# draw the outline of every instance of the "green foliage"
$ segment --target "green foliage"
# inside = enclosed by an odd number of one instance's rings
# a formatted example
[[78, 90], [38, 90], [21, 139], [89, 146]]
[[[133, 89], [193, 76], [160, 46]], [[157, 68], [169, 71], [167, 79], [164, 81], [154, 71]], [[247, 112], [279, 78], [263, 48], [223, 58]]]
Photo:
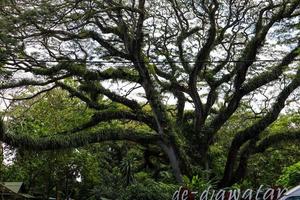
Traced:
[[[159, 182], [154, 186], [149, 188], [150, 184], [155, 183], [151, 178], [154, 173], [150, 171], [141, 171], [143, 164], [143, 148], [124, 142], [107, 142], [105, 143], [92, 145], [87, 147], [73, 150], [37, 152], [29, 151], [20, 148], [17, 150], [12, 149], [16, 154], [11, 165], [0, 169], [1, 175], [1, 181], [22, 181], [26, 183], [28, 193], [46, 198], [50, 196], [56, 196], [57, 190], [65, 197], [70, 196], [76, 199], [97, 199], [104, 197], [111, 199], [118, 199], [122, 198], [129, 199], [134, 195], [134, 191], [138, 190], [141, 196], [145, 191], [150, 197], [150, 193], [156, 194], [155, 190], [160, 189], [162, 196], [166, 187], [168, 190], [168, 184], [164, 185], [164, 182]], [[8, 128], [16, 133], [20, 133], [34, 137], [54, 137], [57, 133], [68, 134], [67, 131], [88, 121], [93, 114], [89, 109], [76, 98], [70, 98], [66, 92], [58, 89], [55, 89], [40, 98], [33, 99], [22, 103], [13, 105], [7, 114], [8, 117], [12, 119], [8, 125]], [[108, 123], [102, 123], [92, 128], [95, 132], [104, 127], [118, 127], [119, 123], [113, 121]], [[160, 171], [158, 176], [165, 180], [173, 180], [172, 176], [167, 171]], [[112, 104], [110, 109], [113, 111], [119, 106], [116, 104]], [[126, 126], [136, 128], [136, 124], [131, 123], [127, 123]], [[169, 195], [176, 190], [169, 188]], [[141, 131], [147, 127], [140, 126]], [[28, 95], [23, 93], [19, 98]], [[164, 199], [167, 196], [163, 196], [160, 199]]]
[[[184, 176], [184, 181], [186, 185], [186, 187], [192, 191], [195, 191], [199, 193], [197, 194], [202, 194], [200, 193], [210, 187], [214, 188], [215, 187], [215, 183], [214, 180], [207, 180], [207, 178], [199, 176], [200, 175], [196, 175], [189, 179], [188, 177]], [[196, 194], [196, 198], [200, 198], [197, 196]]]
[[[103, 161], [101, 154], [97, 155], [92, 155], [88, 149], [81, 149], [58, 151], [54, 151], [36, 152], [24, 150], [20, 147], [16, 152], [12, 164], [0, 170], [5, 173], [1, 176], [1, 181], [21, 181], [25, 182], [29, 193], [46, 198], [50, 196], [56, 196], [56, 192], [61, 192], [64, 197], [70, 196], [79, 196], [82, 191], [88, 191], [96, 185], [100, 184], [101, 177], [99, 172], [100, 168], [99, 162]], [[16, 133], [20, 133], [34, 137], [48, 136], [52, 137], [56, 133], [66, 131], [88, 120], [91, 114], [81, 102], [75, 98], [69, 98], [66, 92], [56, 89], [41, 98], [30, 100], [22, 104], [17, 104], [12, 107], [6, 115], [12, 119], [9, 124], [8, 129], [14, 129]], [[84, 200], [85, 197], [81, 196]]]
[[127, 187], [123, 194], [121, 194], [120, 200], [142, 200], [140, 199], [147, 200], [162, 200], [171, 199], [171, 198], [173, 194], [178, 188], [178, 186], [177, 185], [162, 183], [164, 182], [157, 182], [153, 180], [149, 179], [148, 179], [141, 183], [137, 183]]
[[300, 184], [300, 162], [298, 162], [288, 167], [285, 167], [282, 172], [282, 174], [279, 178], [277, 182], [277, 184], [281, 185], [288, 188], [296, 186]]
[[[62, 195], [80, 199], [97, 199], [104, 197], [110, 199], [159, 199], [169, 199], [179, 186], [171, 184], [174, 180], [168, 168], [162, 169], [166, 165], [162, 165], [158, 159], [150, 158], [156, 168], [153, 170], [140, 168], [143, 164], [143, 153], [144, 149], [124, 142], [108, 142], [102, 144], [98, 144], [74, 150], [47, 152], [35, 152], [18, 149], [13, 165], [0, 167], [2, 181], [24, 181], [30, 194], [43, 194], [47, 196], [55, 196], [57, 187], [61, 191]], [[71, 98], [64, 92], [60, 90], [54, 90], [41, 98], [28, 101], [22, 104], [15, 104], [7, 115], [13, 119], [9, 125], [9, 129], [13, 129], [23, 134], [27, 134], [35, 137], [50, 136], [54, 133], [66, 131], [87, 121], [94, 114], [88, 109], [77, 98]], [[215, 179], [220, 178], [226, 159], [226, 153], [230, 141], [234, 134], [233, 130], [238, 129], [241, 124], [248, 126], [243, 119], [251, 116], [242, 112], [238, 115], [233, 116], [218, 136], [214, 144], [209, 148], [209, 155], [210, 169], [204, 170], [199, 167], [192, 170], [196, 174], [192, 178], [184, 177], [185, 185], [193, 191], [202, 191], [215, 184]], [[300, 157], [297, 144], [278, 146], [280, 150], [270, 149], [264, 153], [251, 158], [248, 176], [235, 187], [254, 187], [261, 184], [270, 185], [279, 177], [278, 172], [285, 166], [294, 162]], [[284, 130], [284, 127], [296, 127], [298, 117], [293, 115], [287, 115], [280, 118], [278, 122], [273, 124], [268, 131], [273, 132]], [[279, 179], [286, 185], [292, 186], [299, 177], [293, 168], [288, 169], [290, 175]], [[118, 122], [113, 121], [109, 123], [102, 123], [92, 129], [97, 130], [103, 127], [119, 126]], [[125, 126], [129, 128], [137, 128], [136, 124], [128, 122]], [[118, 108], [118, 104], [113, 104], [111, 110]], [[139, 125], [139, 129], [148, 129]], [[292, 177], [288, 181], [286, 177]], [[288, 156], [292, 153], [293, 157]]]
[[79, 100], [75, 98], [69, 98], [66, 92], [59, 90], [55, 90], [39, 99], [29, 101], [25, 104], [19, 106], [17, 105], [13, 107], [7, 115], [15, 119], [10, 122], [10, 127], [14, 129], [16, 133], [28, 134], [31, 136], [51, 136], [51, 134], [71, 130], [73, 127], [85, 122], [91, 114]]
[[[259, 187], [260, 184], [267, 185], [276, 185], [275, 180], [279, 178], [280, 174], [279, 172], [285, 167], [290, 165], [296, 162], [300, 157], [299, 148], [297, 144], [290, 144], [288, 145], [284, 144], [277, 147], [280, 151], [273, 148], [268, 149], [266, 152], [252, 156], [249, 161], [248, 172], [244, 182], [243, 181], [244, 185], [254, 187]], [[289, 155], [293, 154], [293, 156]]]
[[55, 196], [58, 189], [64, 196], [72, 195], [76, 195], [79, 182], [80, 179], [86, 182], [91, 182], [95, 184], [99, 184], [99, 177], [95, 176], [99, 168], [98, 164], [94, 158], [94, 157], [83, 151], [67, 151], [45, 152], [40, 153], [23, 151], [18, 151], [18, 155], [16, 155], [15, 161], [12, 165], [7, 167], [3, 180], [8, 181], [21, 181], [25, 183], [28, 191], [32, 194], [39, 196], [43, 196], [46, 198], [50, 196]]
[[[283, 142], [273, 146], [269, 148], [263, 153], [252, 156], [249, 161], [248, 168], [248, 172], [243, 184], [247, 186], [256, 187], [262, 184], [267, 185], [273, 185], [277, 184], [273, 181], [279, 179], [280, 174], [278, 172], [282, 171], [282, 169], [289, 166], [296, 162], [300, 160], [300, 147], [298, 141], [291, 141], [289, 142]], [[299, 115], [293, 111], [281, 116], [277, 121], [270, 126], [266, 132], [261, 135], [264, 137], [263, 135], [270, 135], [279, 133], [283, 132], [287, 129], [294, 130], [299, 128]]]
[[126, 185], [127, 186], [132, 184], [133, 183], [134, 183], [133, 169], [133, 165], [132, 167], [134, 160], [135, 162], [135, 158], [133, 157], [127, 157], [123, 159], [121, 163], [121, 169], [122, 175], [124, 179], [124, 181]]

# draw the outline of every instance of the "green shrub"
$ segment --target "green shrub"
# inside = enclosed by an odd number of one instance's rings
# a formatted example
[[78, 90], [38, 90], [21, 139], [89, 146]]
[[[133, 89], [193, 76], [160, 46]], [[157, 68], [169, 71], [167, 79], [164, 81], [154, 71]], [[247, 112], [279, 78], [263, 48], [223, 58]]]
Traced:
[[300, 162], [298, 162], [288, 167], [284, 168], [282, 174], [279, 178], [277, 182], [277, 184], [281, 185], [285, 187], [292, 187], [298, 185], [300, 182]]
[[121, 196], [120, 200], [162, 200], [171, 199], [172, 196], [174, 192], [178, 189], [177, 185], [163, 183], [161, 182], [155, 182], [155, 181], [151, 179], [147, 179], [146, 181], [142, 183], [138, 183], [128, 186], [124, 192]]

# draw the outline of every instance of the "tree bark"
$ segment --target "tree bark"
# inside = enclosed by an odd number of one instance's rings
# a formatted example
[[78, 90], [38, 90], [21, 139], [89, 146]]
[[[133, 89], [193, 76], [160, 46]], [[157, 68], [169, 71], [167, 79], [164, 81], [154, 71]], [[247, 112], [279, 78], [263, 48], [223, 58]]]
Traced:
[[175, 149], [172, 145], [168, 145], [162, 142], [159, 143], [159, 144], [163, 150], [167, 155], [175, 177], [177, 182], [180, 184], [184, 184], [183, 183], [182, 173], [180, 167], [180, 162], [177, 154], [176, 153]]

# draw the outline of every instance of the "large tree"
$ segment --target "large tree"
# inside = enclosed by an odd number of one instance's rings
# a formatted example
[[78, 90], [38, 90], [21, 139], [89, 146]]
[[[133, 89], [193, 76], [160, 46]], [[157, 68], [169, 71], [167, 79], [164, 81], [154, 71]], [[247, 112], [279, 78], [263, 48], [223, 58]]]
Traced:
[[[299, 33], [296, 28], [299, 23], [300, 7], [300, 0], [260, 0], [256, 1], [212, 0], [191, 1], [183, 0], [133, 0], [129, 1], [115, 0], [71, 0], [52, 1], [42, 0], [37, 1], [17, 0], [13, 1], [1, 1], [0, 57], [2, 62], [0, 88], [6, 99], [18, 88], [29, 89], [28, 96], [16, 100], [32, 98], [58, 87], [69, 92], [71, 96], [81, 99], [94, 113], [90, 120], [55, 136], [39, 138], [33, 138], [27, 135], [17, 134], [12, 130], [6, 130], [1, 122], [0, 140], [13, 146], [39, 150], [67, 148], [111, 140], [127, 140], [143, 145], [159, 146], [168, 158], [177, 181], [182, 183], [182, 173], [187, 174], [191, 173], [191, 166], [201, 166], [209, 169], [208, 152], [217, 134], [222, 134], [222, 128], [229, 123], [232, 116], [243, 107], [255, 117], [250, 119], [248, 125], [236, 129], [229, 148], [223, 176], [218, 185], [220, 187], [228, 186], [239, 181], [245, 174], [249, 157], [254, 154], [265, 151], [271, 145], [282, 141], [299, 139], [299, 132], [292, 130], [275, 134], [268, 134], [268, 128], [277, 118], [286, 105], [297, 101], [297, 89], [300, 85], [300, 70], [297, 58], [299, 51]], [[120, 122], [124, 126], [108, 127], [95, 131], [90, 128], [111, 120]], [[134, 123], [138, 127], [142, 125], [148, 127], [143, 129], [135, 128]], [[32, 87], [36, 88], [37, 92], [32, 93]], [[125, 124], [130, 121], [131, 127]]]

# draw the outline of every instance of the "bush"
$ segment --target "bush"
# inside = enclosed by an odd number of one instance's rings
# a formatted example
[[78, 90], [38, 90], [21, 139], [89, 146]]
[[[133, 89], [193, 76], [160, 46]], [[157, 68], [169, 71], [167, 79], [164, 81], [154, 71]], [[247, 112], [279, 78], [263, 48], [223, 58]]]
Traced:
[[124, 192], [121, 196], [120, 200], [142, 200], [140, 199], [147, 200], [162, 200], [171, 199], [172, 196], [174, 192], [178, 189], [177, 185], [163, 183], [161, 182], [155, 182], [155, 181], [151, 179], [147, 179], [146, 181], [142, 183], [138, 183], [128, 186]]

